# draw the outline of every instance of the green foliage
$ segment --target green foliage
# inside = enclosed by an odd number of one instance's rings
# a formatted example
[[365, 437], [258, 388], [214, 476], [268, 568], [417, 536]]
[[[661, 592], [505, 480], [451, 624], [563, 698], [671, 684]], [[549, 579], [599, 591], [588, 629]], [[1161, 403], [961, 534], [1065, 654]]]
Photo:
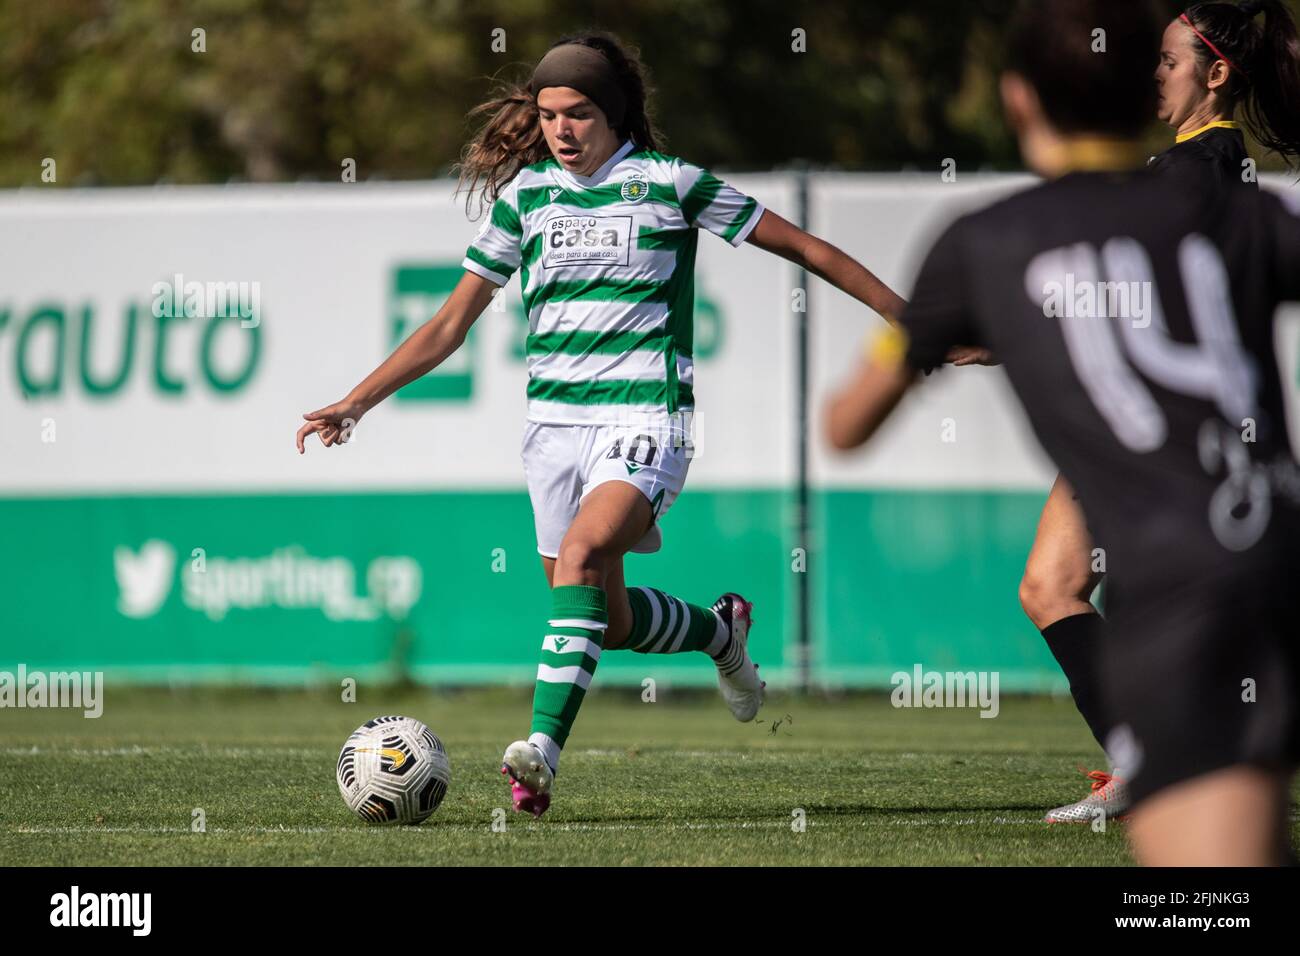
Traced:
[[[949, 156], [962, 168], [1020, 168], [1014, 140], [1002, 124], [997, 92], [1001, 31], [1014, 4], [1007, 0], [835, 0], [801, 3], [784, 0], [197, 0], [0, 0], [0, 186], [38, 184], [44, 157], [56, 159], [59, 185], [338, 179], [345, 158], [356, 160], [358, 178], [419, 178], [447, 174], [467, 138], [466, 111], [487, 97], [496, 79], [525, 77], [530, 66], [559, 35], [590, 27], [608, 29], [642, 50], [657, 89], [654, 105], [669, 150], [707, 166], [763, 170], [797, 160], [852, 169], [936, 169]], [[1152, 153], [1168, 144], [1168, 130], [1152, 129]], [[795, 29], [806, 32], [806, 52], [793, 51]], [[505, 52], [493, 52], [494, 30], [504, 30]], [[196, 29], [204, 30], [205, 52], [193, 51]]]

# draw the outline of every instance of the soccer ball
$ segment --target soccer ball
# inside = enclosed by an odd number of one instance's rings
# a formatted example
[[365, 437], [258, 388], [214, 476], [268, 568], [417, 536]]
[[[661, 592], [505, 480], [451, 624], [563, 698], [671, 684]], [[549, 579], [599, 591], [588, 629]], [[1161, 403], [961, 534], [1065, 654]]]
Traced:
[[443, 801], [450, 782], [450, 767], [446, 752], [439, 738], [421, 721], [401, 716], [381, 716], [368, 721], [348, 737], [339, 756], [336, 773], [339, 789], [347, 806], [365, 821], [372, 823], [418, 824], [430, 816]]

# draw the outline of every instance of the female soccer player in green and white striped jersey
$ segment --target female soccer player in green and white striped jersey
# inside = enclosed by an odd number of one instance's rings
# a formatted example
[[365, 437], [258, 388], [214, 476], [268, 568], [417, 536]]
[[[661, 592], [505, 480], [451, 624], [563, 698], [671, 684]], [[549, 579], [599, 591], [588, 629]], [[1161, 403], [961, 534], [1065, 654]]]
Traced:
[[658, 152], [657, 134], [647, 115], [644, 74], [638, 60], [608, 35], [589, 34], [562, 39], [539, 62], [527, 87], [513, 88], [473, 111], [487, 120], [464, 154], [461, 183], [491, 209], [464, 259], [465, 274], [445, 305], [342, 401], [306, 415], [297, 446], [315, 432], [326, 447], [339, 443], [364, 413], [402, 386], [439, 365], [456, 350], [497, 289], [519, 270], [528, 318], [528, 416], [521, 452], [552, 604], [542, 635], [530, 736], [507, 747], [502, 769], [511, 779], [515, 808], [539, 815], [546, 810], [558, 761], [603, 650], [655, 653], [703, 652], [716, 663], [722, 695], [737, 720], [752, 720], [763, 702], [764, 686], [746, 650], [752, 605], [737, 593], [724, 594], [709, 608], [654, 589], [624, 585], [623, 555], [658, 551], [662, 543], [659, 522], [682, 489], [691, 457], [693, 274], [699, 228], [737, 246], [746, 241], [798, 263], [892, 320], [903, 301], [850, 256], [797, 228], [697, 166]]

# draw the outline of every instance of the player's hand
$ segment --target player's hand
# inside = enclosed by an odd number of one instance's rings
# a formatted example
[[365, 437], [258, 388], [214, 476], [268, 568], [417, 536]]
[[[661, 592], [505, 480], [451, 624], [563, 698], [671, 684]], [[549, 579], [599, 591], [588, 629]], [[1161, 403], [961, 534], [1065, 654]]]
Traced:
[[349, 400], [344, 400], [317, 410], [304, 414], [305, 424], [301, 426], [296, 435], [296, 445], [300, 454], [305, 453], [305, 440], [313, 433], [317, 434], [325, 447], [346, 443], [365, 410], [360, 404]]
[[956, 366], [980, 365], [987, 366], [994, 366], [1000, 364], [990, 349], [981, 347], [969, 346], [955, 346], [947, 353], [946, 362]]

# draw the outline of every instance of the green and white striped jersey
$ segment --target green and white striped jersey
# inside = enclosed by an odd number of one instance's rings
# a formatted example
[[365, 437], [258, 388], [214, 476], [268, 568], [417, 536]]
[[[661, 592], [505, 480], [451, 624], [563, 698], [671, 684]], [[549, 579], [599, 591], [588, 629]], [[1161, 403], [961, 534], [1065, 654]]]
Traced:
[[693, 338], [694, 270], [698, 228], [703, 227], [738, 247], [764, 213], [761, 205], [697, 166], [626, 143], [597, 171], [588, 177], [573, 175], [552, 158], [521, 170], [496, 200], [463, 261], [464, 268], [502, 286], [520, 268], [523, 301], [528, 317], [528, 419], [536, 422], [615, 424], [631, 416], [693, 410]]

